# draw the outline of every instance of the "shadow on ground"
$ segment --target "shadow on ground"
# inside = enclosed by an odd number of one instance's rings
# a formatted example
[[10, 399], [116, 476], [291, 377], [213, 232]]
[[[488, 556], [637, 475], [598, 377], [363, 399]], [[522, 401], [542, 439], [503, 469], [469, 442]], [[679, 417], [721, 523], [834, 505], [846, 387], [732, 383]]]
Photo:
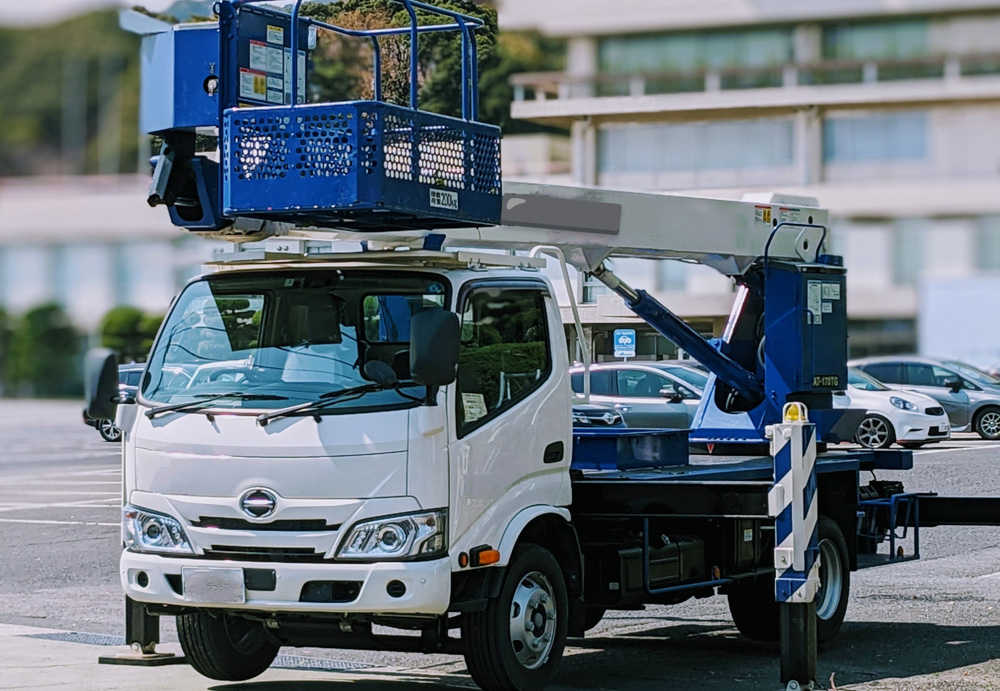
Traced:
[[[574, 641], [553, 690], [577, 689], [619, 691], [687, 691], [694, 688], [709, 691], [755, 690], [774, 691], [779, 688], [778, 646], [752, 642], [740, 636], [729, 622], [696, 622], [664, 618], [677, 624], [605, 637], [599, 633], [583, 641]], [[819, 688], [827, 688], [832, 674], [838, 687], [881, 681], [880, 688], [894, 688], [887, 680], [931, 675], [990, 661], [1000, 656], [1000, 626], [954, 627], [916, 623], [863, 622], [846, 624], [839, 639], [819, 652]], [[329, 681], [277, 682], [252, 682], [214, 686], [215, 691], [278, 691], [326, 691], [346, 684], [361, 691], [424, 689], [429, 687], [476, 688], [469, 678], [461, 674], [438, 674], [425, 670], [417, 672], [373, 673], [366, 680], [338, 681], [334, 674]], [[627, 627], [627, 618], [617, 622], [611, 621]]]

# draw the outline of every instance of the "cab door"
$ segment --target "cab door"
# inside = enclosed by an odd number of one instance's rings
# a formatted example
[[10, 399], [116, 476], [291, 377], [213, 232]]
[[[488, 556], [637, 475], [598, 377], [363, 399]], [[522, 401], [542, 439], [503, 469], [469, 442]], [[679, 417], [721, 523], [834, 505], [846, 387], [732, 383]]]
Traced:
[[[461, 319], [461, 339], [457, 377], [449, 399], [454, 422], [450, 447], [451, 476], [450, 501], [452, 536], [463, 544], [496, 544], [495, 529], [524, 507], [538, 504], [559, 506], [569, 504], [568, 471], [572, 450], [571, 427], [571, 394], [561, 318], [545, 283], [533, 280], [486, 281], [468, 283], [459, 293], [457, 309]], [[552, 343], [560, 344], [562, 351], [555, 351]]]

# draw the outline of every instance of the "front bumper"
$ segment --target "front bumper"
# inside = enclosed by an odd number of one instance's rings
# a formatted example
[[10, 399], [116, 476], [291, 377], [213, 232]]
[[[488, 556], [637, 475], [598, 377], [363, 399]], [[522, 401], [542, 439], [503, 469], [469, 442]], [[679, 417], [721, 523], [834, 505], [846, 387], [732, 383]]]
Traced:
[[[402, 562], [305, 564], [265, 562], [215, 561], [195, 558], [179, 558], [127, 552], [121, 554], [120, 577], [125, 594], [139, 602], [192, 607], [217, 607], [255, 611], [302, 613], [344, 613], [438, 615], [446, 612], [450, 601], [451, 571], [449, 558], [420, 562]], [[274, 569], [276, 583], [273, 591], [258, 591], [246, 589], [246, 603], [224, 605], [188, 600], [175, 586], [182, 583], [181, 576], [183, 567], [212, 568]], [[357, 598], [349, 602], [300, 602], [303, 586], [310, 581], [343, 581], [362, 582]], [[404, 583], [406, 590], [402, 596], [394, 597], [387, 594], [387, 587], [392, 580]], [[140, 580], [147, 581], [145, 586], [138, 585]], [[145, 579], [140, 579], [140, 573], [145, 573]]]
[[951, 432], [947, 416], [938, 416], [934, 417], [917, 413], [904, 413], [897, 415], [893, 422], [895, 427], [897, 441], [905, 442], [909, 441], [914, 442], [937, 441], [949, 439]]

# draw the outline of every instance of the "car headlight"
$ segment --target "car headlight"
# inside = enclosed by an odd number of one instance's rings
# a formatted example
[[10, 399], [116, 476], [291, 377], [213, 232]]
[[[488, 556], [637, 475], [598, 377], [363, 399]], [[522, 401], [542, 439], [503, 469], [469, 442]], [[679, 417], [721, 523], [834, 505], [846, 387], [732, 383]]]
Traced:
[[122, 509], [123, 538], [128, 550], [136, 552], [149, 552], [169, 554], [194, 554], [193, 550], [179, 521], [163, 514], [128, 505]]
[[573, 424], [590, 424], [591, 420], [585, 414], [573, 412]]
[[894, 396], [889, 398], [890, 402], [893, 406], [903, 410], [912, 411], [917, 411], [917, 406], [914, 404], [904, 399]]
[[337, 557], [341, 559], [371, 560], [432, 558], [443, 555], [447, 549], [447, 510], [442, 510], [386, 517], [359, 522], [353, 526], [350, 533], [339, 549]]

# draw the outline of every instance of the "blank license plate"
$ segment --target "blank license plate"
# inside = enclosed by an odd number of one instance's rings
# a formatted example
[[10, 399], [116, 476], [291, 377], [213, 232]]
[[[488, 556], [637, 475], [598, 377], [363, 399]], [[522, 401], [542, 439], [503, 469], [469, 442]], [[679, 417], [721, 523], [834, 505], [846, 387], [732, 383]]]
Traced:
[[213, 568], [183, 567], [182, 572], [183, 594], [186, 601], [217, 604], [245, 604], [244, 570], [238, 568]]

